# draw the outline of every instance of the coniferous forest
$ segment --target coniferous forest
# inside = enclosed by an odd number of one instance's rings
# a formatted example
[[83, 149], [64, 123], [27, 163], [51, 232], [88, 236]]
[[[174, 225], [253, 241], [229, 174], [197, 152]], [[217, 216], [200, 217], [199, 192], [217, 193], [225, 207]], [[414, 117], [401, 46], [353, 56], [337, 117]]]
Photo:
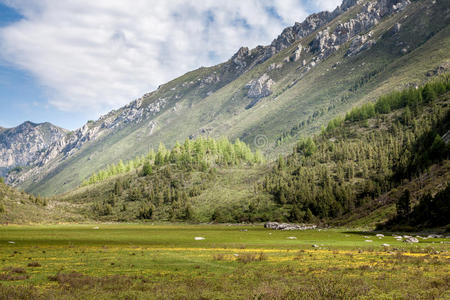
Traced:
[[443, 76], [420, 87], [408, 89], [381, 97], [374, 103], [369, 103], [351, 110], [345, 117], [332, 120], [322, 134], [316, 137], [300, 140], [291, 155], [279, 158], [273, 171], [265, 177], [261, 188], [270, 193], [278, 204], [292, 207], [289, 221], [311, 221], [316, 218], [323, 219], [337, 218], [350, 213], [356, 208], [363, 207], [370, 208], [378, 197], [396, 187], [420, 174], [433, 164], [441, 163], [450, 157], [449, 146], [442, 140], [442, 136], [450, 129], [450, 116], [448, 92], [450, 88], [449, 76]]
[[[266, 163], [260, 151], [252, 152], [249, 146], [238, 140], [233, 143], [224, 138], [218, 140], [200, 137], [194, 140], [187, 140], [182, 144], [177, 143], [170, 151], [161, 143], [156, 152], [152, 150], [146, 156], [138, 157], [125, 163], [121, 161], [92, 175], [84, 182], [81, 191], [67, 195], [68, 200], [93, 203], [86, 211], [94, 217], [109, 220], [175, 220], [227, 222], [250, 222], [273, 221], [338, 223], [355, 213], [367, 213], [380, 206], [399, 201], [395, 196], [381, 203], [379, 197], [394, 190], [401, 189], [404, 184], [425, 173], [431, 166], [444, 164], [449, 158], [449, 146], [442, 138], [450, 128], [450, 117], [449, 102], [450, 76], [444, 75], [418, 87], [414, 87], [380, 97], [377, 101], [354, 108], [344, 116], [331, 120], [319, 135], [300, 139], [289, 156], [280, 156], [274, 163]], [[208, 213], [192, 204], [205, 193], [216, 195], [215, 182], [226, 181], [223, 170], [232, 173], [243, 168], [256, 171], [257, 175], [245, 183], [249, 192], [245, 203], [237, 205], [228, 205], [218, 198]], [[417, 203], [420, 199], [415, 199], [411, 204]]]

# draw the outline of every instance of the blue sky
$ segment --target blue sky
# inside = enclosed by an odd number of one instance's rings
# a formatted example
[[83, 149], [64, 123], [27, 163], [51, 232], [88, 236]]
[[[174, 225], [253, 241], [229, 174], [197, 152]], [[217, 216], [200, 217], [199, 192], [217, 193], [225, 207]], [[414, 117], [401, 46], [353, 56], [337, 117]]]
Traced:
[[81, 0], [74, 2], [54, 0], [0, 0], [0, 127], [13, 127], [27, 120], [35, 122], [49, 122], [68, 129], [76, 129], [90, 119], [96, 119], [102, 114], [124, 105], [161, 84], [195, 68], [212, 65], [225, 61], [242, 46], [254, 47], [260, 44], [269, 44], [285, 27], [303, 19], [310, 13], [334, 8], [341, 2], [334, 0], [313, 1], [309, 0], [230, 0], [223, 3], [213, 0], [157, 0], [151, 1], [135, 0], [132, 7], [126, 0]]

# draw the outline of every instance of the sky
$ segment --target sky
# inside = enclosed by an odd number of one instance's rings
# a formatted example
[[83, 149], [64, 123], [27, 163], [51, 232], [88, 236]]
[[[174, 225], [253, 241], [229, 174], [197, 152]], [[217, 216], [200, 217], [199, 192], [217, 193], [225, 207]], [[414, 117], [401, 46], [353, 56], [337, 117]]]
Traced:
[[252, 48], [258, 45], [268, 45], [286, 27], [302, 21], [311, 13], [326, 10], [330, 11], [340, 4], [340, 0], [229, 0], [225, 1], [207, 0], [76, 0], [0, 0], [0, 127], [13, 127], [25, 121], [48, 122], [71, 130], [81, 127], [87, 120], [96, 119], [103, 114], [122, 106], [176, 77], [202, 66], [210, 66], [226, 61], [242, 46]]

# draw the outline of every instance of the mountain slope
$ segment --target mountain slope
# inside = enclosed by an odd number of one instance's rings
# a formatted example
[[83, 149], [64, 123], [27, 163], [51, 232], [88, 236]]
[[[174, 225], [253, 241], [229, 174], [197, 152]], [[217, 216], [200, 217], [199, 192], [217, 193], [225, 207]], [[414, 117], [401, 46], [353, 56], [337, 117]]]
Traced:
[[271, 45], [250, 50], [242, 47], [228, 62], [212, 67], [198, 69], [170, 82], [119, 110], [113, 112], [93, 123], [89, 123], [75, 134], [71, 141], [64, 142], [41, 157], [34, 168], [7, 178], [10, 182], [34, 193], [49, 195], [69, 190], [77, 186], [92, 173], [121, 158], [127, 160], [148, 152], [149, 148], [156, 148], [161, 141], [171, 146], [178, 140], [203, 135], [218, 137], [224, 135], [232, 139], [238, 138], [274, 157], [279, 153], [288, 153], [299, 136], [317, 132], [323, 124], [357, 104], [373, 100], [390, 90], [421, 83], [427, 79], [427, 73], [446, 69], [450, 60], [450, 15], [447, 1], [413, 1], [380, 0], [376, 1], [345, 1], [341, 7], [333, 12], [313, 15], [303, 22], [286, 29]]
[[[281, 157], [272, 172], [266, 175], [262, 185], [265, 191], [273, 195], [275, 203], [291, 208], [290, 221], [308, 221], [315, 217], [339, 224], [346, 224], [365, 217], [376, 210], [391, 207], [399, 197], [398, 192], [408, 187], [417, 197], [427, 192], [434, 193], [446, 188], [450, 179], [449, 161], [450, 157], [450, 145], [440, 138], [450, 133], [450, 112], [449, 108], [450, 92], [450, 77], [447, 75], [429, 83], [423, 87], [407, 89], [400, 93], [393, 93], [382, 97], [374, 104], [367, 104], [352, 110], [343, 118], [334, 119], [321, 134], [313, 139], [300, 140], [292, 154], [285, 158]], [[381, 221], [385, 216], [379, 214], [374, 221]]]
[[0, 177], [0, 224], [6, 224], [10, 223], [17, 224], [48, 223], [73, 222], [85, 221], [87, 219], [76, 212], [80, 209], [78, 209], [72, 204], [51, 199], [33, 196], [17, 190], [5, 184]]
[[34, 162], [41, 152], [46, 150], [49, 146], [58, 141], [66, 135], [67, 130], [57, 127], [50, 123], [46, 123], [36, 124], [28, 121], [16, 127], [7, 129], [5, 128], [0, 128], [0, 176], [4, 176], [11, 169], [18, 167], [25, 167]]
[[125, 165], [121, 162], [91, 176], [84, 186], [57, 197], [62, 202], [79, 208], [78, 212], [87, 218], [105, 221], [160, 220], [207, 222], [258, 222], [265, 221], [324, 222], [330, 224], [372, 226], [386, 220], [395, 213], [395, 204], [407, 188], [415, 200], [428, 193], [434, 194], [446, 188], [450, 179], [450, 146], [445, 138], [450, 132], [450, 76], [447, 74], [434, 79], [422, 87], [407, 89], [385, 95], [374, 104], [366, 104], [352, 109], [344, 118], [340, 117], [330, 122], [327, 128], [318, 136], [300, 140], [291, 154], [286, 157], [281, 156], [275, 163], [264, 164], [252, 154], [246, 145], [238, 141], [233, 145], [226, 141], [200, 138], [177, 145], [170, 151], [161, 146], [157, 153], [152, 152]]

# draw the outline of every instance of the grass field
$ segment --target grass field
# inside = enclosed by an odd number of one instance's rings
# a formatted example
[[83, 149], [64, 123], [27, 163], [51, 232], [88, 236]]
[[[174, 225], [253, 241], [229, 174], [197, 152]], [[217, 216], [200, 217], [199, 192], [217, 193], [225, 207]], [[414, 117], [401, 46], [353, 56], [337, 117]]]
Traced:
[[[352, 298], [371, 299], [448, 299], [450, 295], [450, 259], [448, 239], [422, 239], [416, 244], [409, 244], [397, 241], [390, 235], [380, 238], [369, 232], [340, 229], [296, 231], [277, 231], [266, 229], [261, 226], [187, 225], [95, 224], [91, 225], [6, 226], [0, 227], [0, 299], [159, 299], [348, 299]], [[203, 236], [205, 240], [194, 240]]]

